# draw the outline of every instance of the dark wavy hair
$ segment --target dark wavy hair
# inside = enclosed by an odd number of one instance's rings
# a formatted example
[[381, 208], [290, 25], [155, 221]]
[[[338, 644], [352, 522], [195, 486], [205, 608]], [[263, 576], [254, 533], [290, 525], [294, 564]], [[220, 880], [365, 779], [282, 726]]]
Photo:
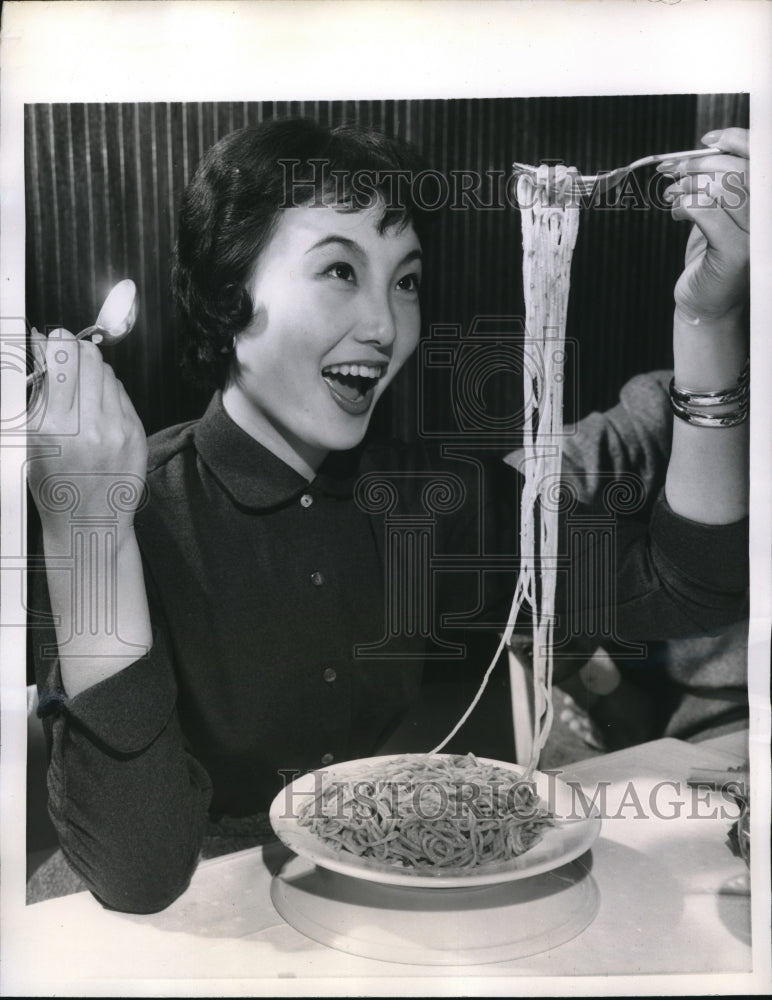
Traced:
[[196, 381], [219, 387], [225, 384], [233, 338], [249, 324], [255, 309], [246, 285], [258, 256], [273, 234], [282, 209], [302, 205], [342, 205], [357, 211], [377, 202], [384, 206], [379, 230], [412, 224], [420, 238], [428, 217], [412, 199], [412, 185], [398, 180], [414, 176], [424, 168], [413, 147], [377, 132], [349, 126], [328, 129], [306, 118], [269, 121], [238, 130], [223, 138], [205, 154], [182, 198], [172, 273], [172, 289], [182, 326], [184, 341], [183, 370]]

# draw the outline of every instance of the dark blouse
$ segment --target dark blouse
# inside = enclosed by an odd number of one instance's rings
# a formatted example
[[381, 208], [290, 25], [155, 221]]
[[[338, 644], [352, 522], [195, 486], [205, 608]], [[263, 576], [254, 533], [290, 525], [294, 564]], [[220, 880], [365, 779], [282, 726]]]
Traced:
[[[136, 530], [145, 565], [155, 643], [148, 656], [71, 699], [62, 694], [57, 660], [39, 653], [50, 634], [35, 639], [41, 703], [52, 753], [49, 777], [50, 808], [65, 854], [105, 906], [144, 913], [164, 908], [184, 890], [195, 867], [208, 816], [243, 816], [265, 809], [284, 782], [300, 771], [375, 752], [418, 693], [425, 657], [463, 659], [466, 629], [504, 627], [516, 572], [520, 476], [512, 467], [459, 450], [434, 455], [422, 448], [372, 445], [330, 458], [310, 484], [231, 422], [217, 393], [202, 420], [169, 429], [150, 439], [149, 502], [136, 516]], [[696, 634], [740, 615], [747, 583], [747, 522], [717, 527], [698, 526], [675, 515], [661, 497], [649, 524], [624, 519], [614, 526], [613, 587], [571, 587], [587, 575], [562, 573], [562, 605], [576, 617], [577, 603], [603, 605], [615, 591], [617, 638], [627, 640]], [[560, 549], [573, 567], [597, 563], [597, 517], [582, 535], [567, 517]]]

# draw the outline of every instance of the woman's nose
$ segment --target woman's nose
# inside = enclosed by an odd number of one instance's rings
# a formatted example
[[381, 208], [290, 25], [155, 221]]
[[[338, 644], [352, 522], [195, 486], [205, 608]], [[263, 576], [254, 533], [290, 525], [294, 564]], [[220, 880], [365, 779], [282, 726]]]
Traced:
[[397, 335], [397, 326], [391, 304], [386, 297], [373, 295], [365, 304], [356, 330], [356, 338], [363, 343], [371, 343], [383, 347], [388, 347], [392, 345]]

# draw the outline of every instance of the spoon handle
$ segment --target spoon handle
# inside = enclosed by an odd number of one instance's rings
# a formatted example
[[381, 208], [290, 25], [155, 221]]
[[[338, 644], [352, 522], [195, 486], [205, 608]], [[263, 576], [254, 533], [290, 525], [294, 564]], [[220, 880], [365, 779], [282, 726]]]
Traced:
[[94, 344], [99, 344], [102, 340], [101, 328], [97, 325], [92, 325], [80, 331], [75, 337], [76, 340], [86, 339], [86, 338], [91, 337]]

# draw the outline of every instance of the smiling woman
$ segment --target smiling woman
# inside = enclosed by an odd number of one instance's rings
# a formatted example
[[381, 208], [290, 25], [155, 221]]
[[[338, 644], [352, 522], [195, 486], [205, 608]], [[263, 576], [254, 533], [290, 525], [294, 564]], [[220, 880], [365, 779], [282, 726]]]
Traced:
[[[419, 168], [411, 150], [384, 136], [287, 119], [239, 130], [223, 139], [203, 158], [182, 202], [173, 279], [186, 340], [188, 365], [215, 389], [204, 416], [146, 437], [131, 401], [96, 347], [62, 331], [37, 344], [47, 363], [47, 408], [30, 443], [30, 486], [42, 523], [48, 585], [35, 607], [50, 613], [32, 641], [51, 762], [48, 779], [51, 811], [65, 857], [101, 901], [120, 910], [147, 912], [165, 907], [184, 890], [197, 863], [208, 820], [259, 815], [288, 779], [317, 766], [376, 753], [418, 696], [424, 659], [465, 653], [441, 626], [454, 618], [465, 629], [497, 629], [506, 616], [519, 562], [517, 527], [522, 480], [485, 441], [483, 454], [366, 439], [373, 408], [416, 347], [425, 214], [418, 203], [393, 199], [394, 177]], [[670, 470], [680, 514], [660, 495], [649, 520], [618, 519], [609, 580], [591, 592], [583, 585], [607, 550], [592, 529], [579, 538], [572, 519], [566, 579], [581, 581], [580, 589], [559, 595], [558, 607], [567, 618], [583, 610], [613, 619], [615, 637], [637, 641], [712, 629], [743, 614], [746, 581], [742, 412], [731, 428], [687, 426], [679, 466]], [[746, 399], [729, 388], [739, 376], [747, 250], [731, 214], [704, 217], [693, 220], [710, 226], [712, 246], [724, 252], [722, 278], [711, 285], [711, 319], [700, 331], [676, 321], [677, 365], [698, 401], [716, 387], [732, 402]], [[746, 170], [744, 135], [715, 136], [717, 170]], [[695, 258], [681, 293], [711, 270]], [[710, 523], [701, 523], [699, 498], [713, 494]], [[673, 212], [689, 212], [678, 194]]]
[[[209, 384], [223, 386], [235, 335], [245, 327], [256, 309], [248, 285], [256, 279], [259, 256], [293, 208], [333, 208], [343, 238], [337, 241], [335, 227], [323, 234], [320, 229], [302, 251], [306, 254], [316, 242], [317, 262], [340, 266], [333, 276], [351, 278], [354, 260], [334, 254], [346, 246], [345, 217], [371, 207], [375, 214], [370, 218], [379, 235], [398, 233], [409, 225], [415, 230], [418, 247], [429, 216], [411, 197], [394, 200], [393, 176], [416, 173], [422, 165], [413, 148], [379, 133], [341, 126], [331, 131], [307, 119], [271, 121], [231, 133], [207, 151], [182, 199], [173, 280], [176, 301], [183, 321], [183, 334], [188, 337], [187, 366]], [[365, 173], [372, 181], [364, 191], [358, 181]]]
[[267, 445], [302, 475], [313, 474], [328, 451], [351, 448], [363, 439], [375, 403], [415, 348], [420, 330], [419, 292], [422, 230], [427, 215], [413, 199], [396, 199], [392, 178], [417, 173], [421, 163], [411, 148], [379, 134], [343, 127], [329, 131], [307, 120], [272, 122], [230, 134], [206, 155], [182, 201], [174, 277], [175, 293], [189, 337], [188, 362], [211, 383], [223, 387], [223, 406], [236, 423]]
[[255, 309], [250, 323], [235, 337], [232, 364], [223, 393], [223, 406], [232, 419], [303, 475], [313, 475], [329, 451], [347, 450], [361, 443], [375, 403], [417, 346], [420, 329], [419, 287], [421, 249], [411, 223], [400, 222], [381, 232], [382, 204], [358, 212], [322, 207], [284, 209], [268, 246], [259, 258], [247, 287]]

